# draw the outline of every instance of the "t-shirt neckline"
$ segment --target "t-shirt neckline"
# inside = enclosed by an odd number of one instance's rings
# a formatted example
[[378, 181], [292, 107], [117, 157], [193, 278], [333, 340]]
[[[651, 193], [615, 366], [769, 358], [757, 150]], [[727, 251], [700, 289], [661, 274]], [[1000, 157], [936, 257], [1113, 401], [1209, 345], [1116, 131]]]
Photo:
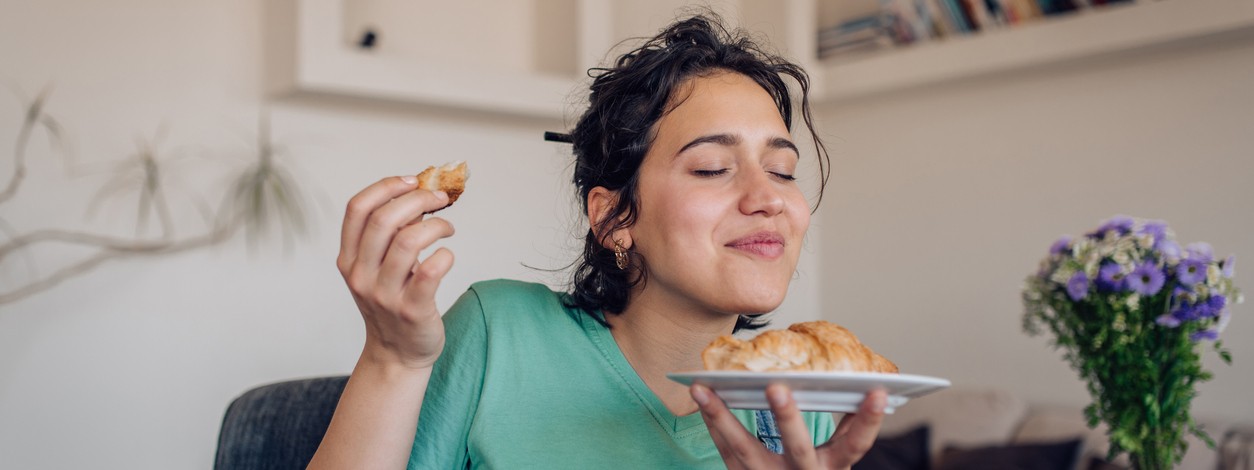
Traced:
[[626, 386], [634, 393], [639, 401], [648, 409], [660, 426], [674, 437], [704, 426], [704, 422], [699, 412], [681, 416], [674, 415], [645, 383], [626, 358], [606, 325], [590, 318], [584, 318], [582, 322], [585, 330], [603, 356]]

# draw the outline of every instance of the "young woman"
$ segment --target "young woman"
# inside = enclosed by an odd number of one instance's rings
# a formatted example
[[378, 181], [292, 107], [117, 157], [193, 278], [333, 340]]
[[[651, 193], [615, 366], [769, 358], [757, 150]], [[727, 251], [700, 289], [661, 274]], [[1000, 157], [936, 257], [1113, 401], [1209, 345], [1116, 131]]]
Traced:
[[454, 256], [442, 248], [416, 263], [419, 252], [454, 232], [447, 220], [424, 215], [447, 204], [444, 193], [418, 190], [412, 177], [384, 178], [351, 199], [344, 221], [339, 265], [366, 323], [366, 344], [311, 468], [758, 468], [848, 468], [870, 447], [878, 431], [886, 398], [882, 391], [870, 392], [859, 410], [835, 425], [831, 414], [800, 413], [785, 386], [768, 388], [781, 454], [768, 449], [770, 423], [751, 410], [729, 410], [707, 387], [685, 387], [667, 379], [665, 373], [701, 369], [700, 351], [715, 338], [741, 328], [762, 327], [756, 316], [776, 309], [784, 299], [812, 212], [794, 178], [800, 156], [791, 136], [792, 102], [784, 77], [795, 80], [801, 93], [801, 114], [822, 159], [826, 156], [810, 122], [807, 75], [795, 65], [761, 51], [752, 41], [724, 29], [714, 17], [698, 16], [677, 22], [594, 77], [588, 107], [571, 135], [576, 161], [574, 179], [590, 224], [570, 293], [556, 293], [542, 285], [502, 280], [476, 283], [441, 318], [433, 297]]

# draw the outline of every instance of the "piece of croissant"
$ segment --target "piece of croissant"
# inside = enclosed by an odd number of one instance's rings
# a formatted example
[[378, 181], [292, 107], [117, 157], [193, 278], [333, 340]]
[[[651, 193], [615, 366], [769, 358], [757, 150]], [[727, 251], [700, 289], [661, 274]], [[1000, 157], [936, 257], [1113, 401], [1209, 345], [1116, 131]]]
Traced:
[[758, 372], [801, 371], [852, 371], [898, 373], [898, 366], [861, 343], [853, 333], [843, 327], [824, 321], [812, 321], [792, 325], [786, 330], [775, 330], [764, 332], [749, 341], [740, 340], [729, 335], [720, 337], [705, 348], [702, 353], [702, 359], [706, 370], [742, 370]]
[[465, 162], [452, 162], [439, 167], [429, 167], [417, 175], [419, 189], [444, 191], [448, 196], [449, 203], [444, 207], [451, 206], [465, 190], [465, 184], [469, 176], [468, 170]]

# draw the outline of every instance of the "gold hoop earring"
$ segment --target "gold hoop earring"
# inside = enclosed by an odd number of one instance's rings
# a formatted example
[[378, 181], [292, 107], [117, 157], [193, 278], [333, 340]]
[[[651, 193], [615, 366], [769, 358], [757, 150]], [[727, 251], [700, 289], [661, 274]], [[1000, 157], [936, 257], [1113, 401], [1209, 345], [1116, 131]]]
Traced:
[[621, 270], [625, 270], [628, 265], [627, 249], [622, 244], [620, 240], [614, 239], [614, 246], [615, 265]]

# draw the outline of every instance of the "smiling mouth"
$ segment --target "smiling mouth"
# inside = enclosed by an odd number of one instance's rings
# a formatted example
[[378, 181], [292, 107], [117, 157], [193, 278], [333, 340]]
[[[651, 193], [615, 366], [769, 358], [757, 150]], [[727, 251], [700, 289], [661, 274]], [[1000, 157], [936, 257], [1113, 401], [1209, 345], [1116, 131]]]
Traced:
[[725, 245], [725, 246], [753, 255], [769, 259], [776, 259], [782, 256], [784, 252], [784, 238], [775, 232], [759, 232], [733, 241]]

